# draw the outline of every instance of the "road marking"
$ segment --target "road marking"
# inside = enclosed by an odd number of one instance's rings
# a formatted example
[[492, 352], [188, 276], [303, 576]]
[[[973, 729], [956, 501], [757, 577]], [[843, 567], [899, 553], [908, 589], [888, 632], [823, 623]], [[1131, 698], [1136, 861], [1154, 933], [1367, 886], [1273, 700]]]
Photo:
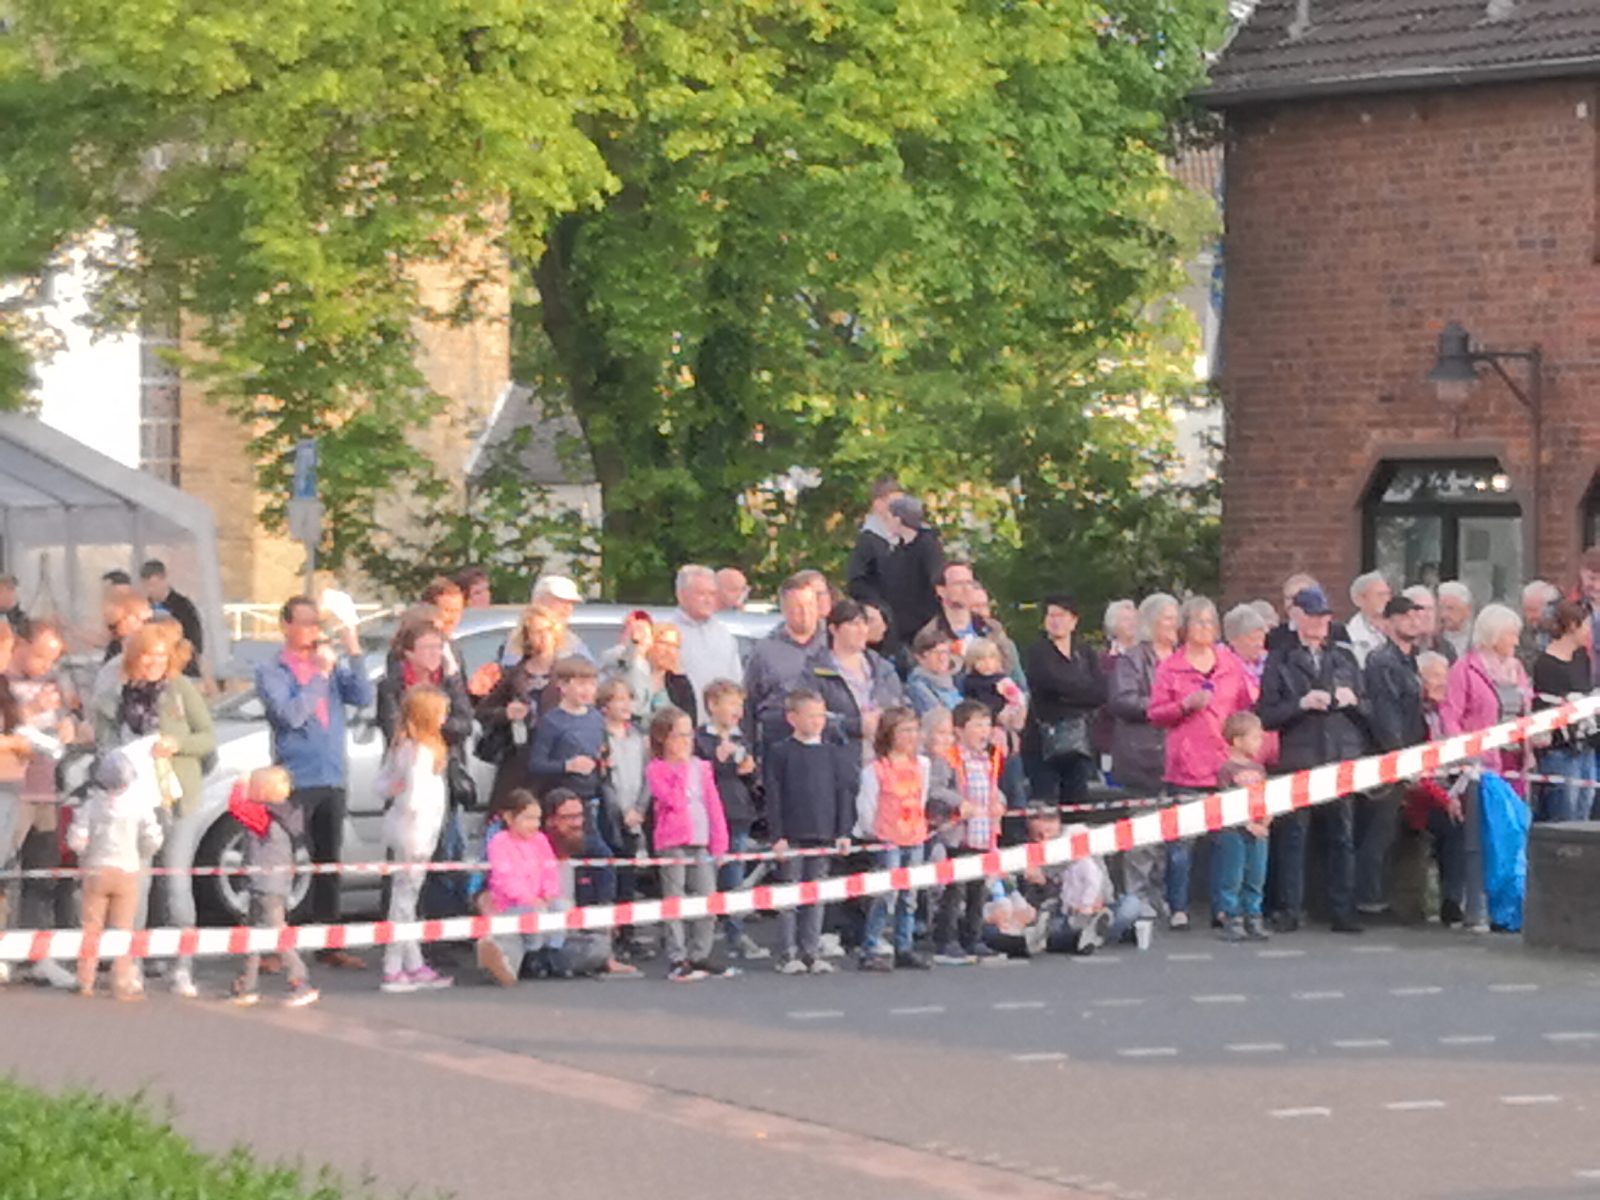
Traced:
[[1168, 962], [1188, 962], [1211, 961], [1214, 956], [1208, 952], [1198, 953], [1169, 953], [1166, 957]]
[[799, 1010], [786, 1013], [789, 1019], [805, 1021], [843, 1018], [845, 1014], [842, 1010]]
[[1399, 987], [1390, 989], [1390, 994], [1397, 997], [1414, 997], [1440, 995], [1444, 989], [1439, 986], [1412, 986], [1410, 987]]
[[1270, 1110], [1269, 1115], [1274, 1118], [1283, 1119], [1290, 1119], [1316, 1117], [1331, 1117], [1331, 1108], [1315, 1106], [1298, 1107]]
[[1179, 1052], [1176, 1047], [1164, 1047], [1138, 1047], [1118, 1049], [1117, 1054], [1124, 1057], [1135, 1058], [1170, 1057], [1177, 1056]]
[[1535, 983], [1503, 983], [1499, 984], [1490, 984], [1487, 989], [1493, 993], [1531, 993], [1539, 990], [1539, 985]]
[[1143, 998], [1129, 997], [1118, 997], [1095, 1000], [1090, 1002], [1091, 1007], [1113, 1008], [1134, 1007], [1143, 1005], [1147, 1001]]
[[893, 1008], [889, 1010], [891, 1015], [901, 1016], [918, 1015], [941, 1014], [947, 1011], [945, 1005], [924, 1005]]
[[1391, 944], [1363, 944], [1349, 947], [1348, 948], [1351, 953], [1362, 954], [1380, 954], [1397, 952], [1398, 946]]
[[1447, 1108], [1446, 1101], [1434, 1099], [1418, 1100], [1398, 1101], [1385, 1103], [1384, 1108], [1389, 1111], [1401, 1112], [1435, 1110]]
[[1365, 1038], [1363, 1039], [1337, 1039], [1332, 1041], [1331, 1045], [1336, 1048], [1349, 1050], [1362, 1049], [1377, 1049], [1388, 1048], [1393, 1044], [1388, 1038]]
[[1304, 957], [1307, 952], [1302, 949], [1263, 949], [1256, 952], [1257, 957], [1263, 959], [1287, 959]]
[[1345, 998], [1345, 992], [1337, 990], [1317, 991], [1297, 992], [1293, 994], [1296, 1000], [1307, 1001], [1315, 1001], [1339, 999]]
[[1439, 1037], [1438, 1042], [1442, 1045], [1458, 1046], [1481, 1045], [1494, 1044], [1497, 1036], [1490, 1034], [1473, 1034], [1471, 1035], [1448, 1035]]
[[1576, 1178], [1588, 1180], [1600, 1180], [1600, 1169], [1580, 1169], [1573, 1171]]
[[1234, 1043], [1226, 1045], [1226, 1049], [1231, 1052], [1244, 1054], [1259, 1053], [1275, 1053], [1285, 1051], [1286, 1047], [1284, 1043], [1272, 1042], [1262, 1042], [1258, 1043]]
[[1047, 1002], [1040, 1000], [1028, 1000], [1026, 1001], [1005, 1001], [995, 1002], [991, 1005], [995, 1010], [1006, 1011], [1031, 1010], [1043, 1009], [1047, 1007]]
[[1067, 1060], [1068, 1056], [1065, 1052], [1034, 1052], [1015, 1054], [1010, 1056], [1011, 1061], [1019, 1063], [1035, 1063], [1058, 1062]]
[[1527, 1106], [1553, 1104], [1558, 1103], [1562, 1097], [1554, 1094], [1520, 1094], [1516, 1095], [1502, 1095], [1499, 1100], [1504, 1104], [1510, 1106]]
[[1600, 1032], [1588, 1031], [1562, 1031], [1558, 1032], [1548, 1032], [1543, 1035], [1546, 1040], [1555, 1043], [1563, 1043], [1586, 1042], [1600, 1039]]
[[1221, 1004], [1244, 1003], [1249, 999], [1245, 994], [1215, 994], [1195, 995], [1191, 997], [1192, 1001], [1198, 1004]]

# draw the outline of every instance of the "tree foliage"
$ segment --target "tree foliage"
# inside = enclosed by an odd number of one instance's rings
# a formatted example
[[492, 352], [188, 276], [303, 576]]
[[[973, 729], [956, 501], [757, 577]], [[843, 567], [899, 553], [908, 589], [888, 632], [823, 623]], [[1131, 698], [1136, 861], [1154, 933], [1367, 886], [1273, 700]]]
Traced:
[[[416, 323], [471, 315], [471, 287], [456, 312], [421, 314], [408, 268], [485, 237], [513, 256], [528, 293], [516, 326], [521, 377], [578, 418], [605, 491], [604, 570], [609, 590], [632, 597], [660, 596], [682, 560], [739, 561], [767, 580], [804, 560], [835, 566], [848, 546], [868, 478], [896, 470], [1020, 592], [1061, 574], [1143, 574], [1162, 547], [1185, 544], [1183, 511], [1162, 483], [1171, 453], [1163, 403], [1186, 388], [1190, 333], [1171, 300], [1209, 215], [1166, 171], [1184, 103], [1225, 20], [1220, 0], [942, 0], [907, 5], [851, 0], [283, 0], [251, 9], [212, 0], [12, 0], [19, 19], [0, 73], [0, 271], [31, 271], [71, 233], [100, 222], [130, 235], [102, 307], [113, 317], [157, 296], [195, 319], [210, 386], [258, 429], [268, 487], [281, 490], [284, 453], [298, 436], [321, 435], [333, 561], [374, 544], [374, 494], [425, 472], [400, 435], [438, 410], [414, 366]], [[492, 506], [443, 515], [438, 539], [407, 554], [475, 553], [516, 512], [503, 489]]]

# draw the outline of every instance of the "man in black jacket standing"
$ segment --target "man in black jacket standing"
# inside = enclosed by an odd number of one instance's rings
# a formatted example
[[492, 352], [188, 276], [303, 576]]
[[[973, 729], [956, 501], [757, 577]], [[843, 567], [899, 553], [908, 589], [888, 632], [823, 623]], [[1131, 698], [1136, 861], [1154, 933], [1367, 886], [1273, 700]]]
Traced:
[[[1297, 616], [1294, 642], [1272, 651], [1265, 668], [1257, 711], [1267, 729], [1280, 731], [1280, 766], [1287, 771], [1297, 771], [1362, 756], [1367, 750], [1366, 719], [1362, 704], [1363, 676], [1350, 647], [1330, 642], [1331, 609], [1320, 587], [1304, 587], [1291, 600]], [[1271, 830], [1277, 928], [1284, 933], [1297, 929], [1303, 907], [1307, 833], [1314, 820], [1316, 835], [1327, 851], [1328, 896], [1334, 932], [1359, 933], [1353, 894], [1355, 864], [1353, 798], [1348, 796], [1275, 817]]]
[[[880, 650], [889, 658], [903, 659], [899, 652], [939, 610], [935, 589], [943, 562], [943, 551], [936, 533], [924, 524], [922, 504], [906, 494], [892, 477], [884, 476], [873, 485], [872, 503], [848, 563], [846, 590], [852, 599], [874, 606], [887, 620], [890, 628]], [[909, 663], [901, 661], [902, 668], [909, 669]]]
[[[1368, 655], [1364, 676], [1369, 726], [1376, 751], [1388, 752], [1428, 740], [1417, 654], [1425, 616], [1423, 608], [1405, 595], [1395, 595], [1382, 610], [1388, 632], [1387, 641]], [[1364, 799], [1359, 806], [1356, 888], [1357, 910], [1366, 913], [1381, 913], [1388, 907], [1385, 897], [1387, 858], [1396, 834], [1403, 787], [1390, 787]]]

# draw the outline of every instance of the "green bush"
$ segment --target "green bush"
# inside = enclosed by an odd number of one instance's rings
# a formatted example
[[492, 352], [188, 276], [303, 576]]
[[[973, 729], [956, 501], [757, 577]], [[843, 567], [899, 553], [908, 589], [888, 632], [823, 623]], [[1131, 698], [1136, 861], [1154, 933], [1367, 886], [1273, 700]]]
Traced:
[[297, 1170], [260, 1167], [244, 1149], [218, 1156], [201, 1153], [167, 1123], [155, 1117], [141, 1099], [113, 1100], [80, 1091], [53, 1097], [0, 1078], [0, 1193], [8, 1200], [339, 1200], [349, 1194], [330, 1176], [308, 1185]]

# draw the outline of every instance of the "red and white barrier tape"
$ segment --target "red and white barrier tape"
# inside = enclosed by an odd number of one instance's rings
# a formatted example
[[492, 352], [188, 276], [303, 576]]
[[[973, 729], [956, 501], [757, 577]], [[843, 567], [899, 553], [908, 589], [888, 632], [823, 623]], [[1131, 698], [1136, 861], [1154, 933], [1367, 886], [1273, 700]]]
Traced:
[[[283, 928], [173, 929], [105, 932], [99, 952], [107, 958], [129, 953], [136, 957], [213, 956], [260, 952], [359, 948], [396, 943], [476, 939], [493, 934], [587, 931], [804, 906], [962, 882], [1175, 841], [1309, 807], [1432, 772], [1600, 713], [1600, 695], [1473, 733], [1272, 778], [1260, 784], [1199, 797], [1153, 812], [1065, 834], [1059, 838], [912, 867], [698, 896], [495, 917], [466, 917], [399, 924], [380, 922]], [[33, 961], [76, 957], [82, 936], [78, 930], [19, 930], [0, 933], [0, 961]]]
[[1600, 781], [1575, 779], [1564, 776], [1512, 771], [1500, 772], [1508, 780], [1519, 780], [1529, 783], [1559, 785], [1582, 789], [1593, 789], [1600, 788]]

